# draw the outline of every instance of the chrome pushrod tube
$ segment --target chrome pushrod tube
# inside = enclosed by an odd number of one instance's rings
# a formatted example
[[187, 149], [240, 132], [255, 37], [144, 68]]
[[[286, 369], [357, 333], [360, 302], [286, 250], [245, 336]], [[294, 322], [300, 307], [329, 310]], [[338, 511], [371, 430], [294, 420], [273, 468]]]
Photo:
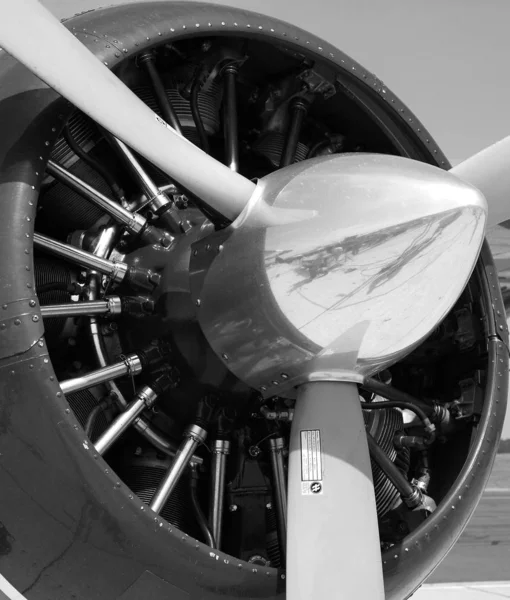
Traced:
[[152, 179], [125, 143], [113, 136], [109, 136], [112, 142], [117, 148], [124, 158], [126, 163], [140, 183], [140, 187], [147, 198], [146, 204], [160, 217], [172, 233], [180, 233], [182, 225], [186, 231], [186, 226], [181, 220], [173, 205], [173, 201], [169, 199], [165, 192], [160, 189]]
[[214, 441], [212, 449], [211, 484], [210, 506], [209, 510], [211, 531], [216, 544], [216, 549], [221, 549], [222, 528], [224, 507], [225, 489], [225, 482], [227, 461], [227, 457], [230, 452], [230, 441], [218, 439]]
[[155, 65], [154, 57], [151, 51], [149, 51], [140, 56], [139, 61], [145, 68], [152, 84], [158, 104], [165, 120], [182, 136], [182, 131], [178, 117], [174, 110]]
[[77, 193], [103, 210], [109, 215], [121, 224], [125, 225], [128, 231], [136, 235], [140, 233], [147, 224], [147, 220], [140, 214], [131, 212], [116, 202], [112, 200], [60, 165], [49, 159], [46, 170], [51, 175]]
[[225, 105], [224, 116], [225, 142], [226, 164], [233, 172], [238, 172], [239, 166], [238, 124], [237, 109], [236, 84], [237, 67], [232, 65], [225, 68], [224, 76]]
[[172, 493], [185, 470], [188, 466], [193, 455], [198, 446], [205, 441], [207, 434], [206, 430], [197, 425], [192, 425], [185, 430], [184, 439], [176, 455], [172, 464], [158, 487], [150, 504], [150, 508], [156, 513], [160, 512]]
[[41, 306], [41, 313], [43, 318], [62, 317], [75, 317], [82, 316], [105, 315], [111, 316], [121, 314], [122, 308], [121, 299], [115, 295], [104, 300], [78, 302]]
[[128, 270], [128, 265], [121, 262], [114, 262], [70, 245], [59, 241], [38, 233], [34, 233], [34, 245], [39, 248], [46, 250], [48, 252], [76, 263], [82, 266], [110, 276], [114, 282], [119, 283], [124, 279]]
[[240, 214], [255, 190], [255, 184], [221, 164], [180, 135], [161, 119], [131, 91], [124, 84], [42, 5], [35, 0], [0, 0], [0, 45], [41, 79], [90, 117], [174, 179], [219, 213], [232, 221]]
[[120, 377], [126, 375], [136, 375], [142, 371], [142, 363], [138, 354], [132, 354], [125, 357], [125, 359], [111, 365], [93, 371], [85, 375], [70, 379], [60, 382], [60, 387], [65, 394], [78, 391], [92, 387]]
[[101, 455], [105, 453], [111, 446], [131, 425], [144, 409], [152, 407], [156, 401], [158, 396], [157, 392], [150, 386], [146, 385], [136, 394], [135, 398], [126, 408], [111, 424], [102, 434], [94, 444], [97, 451]]
[[285, 442], [283, 438], [273, 438], [269, 440], [271, 467], [272, 468], [274, 496], [276, 511], [277, 525], [280, 549], [281, 554], [284, 560], [286, 556], [287, 530], [287, 485], [285, 473], [283, 452], [285, 448]]

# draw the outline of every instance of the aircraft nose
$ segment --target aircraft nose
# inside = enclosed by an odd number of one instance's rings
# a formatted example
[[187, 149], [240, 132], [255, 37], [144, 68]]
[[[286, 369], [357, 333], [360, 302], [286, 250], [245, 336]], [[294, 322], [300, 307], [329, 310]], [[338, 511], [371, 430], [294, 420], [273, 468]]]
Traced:
[[227, 366], [242, 380], [268, 394], [316, 377], [353, 380], [378, 371], [401, 358], [423, 340], [448, 313], [469, 279], [483, 241], [487, 211], [486, 201], [480, 191], [449, 173], [422, 163], [393, 156], [356, 154], [313, 159], [276, 172], [261, 180], [246, 210], [230, 228], [229, 236], [207, 272], [200, 294], [199, 320], [207, 339], [219, 356], [228, 357]]

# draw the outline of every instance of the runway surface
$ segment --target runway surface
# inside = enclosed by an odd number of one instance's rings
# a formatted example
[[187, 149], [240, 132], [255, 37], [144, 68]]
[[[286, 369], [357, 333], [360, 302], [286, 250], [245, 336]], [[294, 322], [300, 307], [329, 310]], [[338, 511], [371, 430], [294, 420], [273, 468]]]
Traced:
[[505, 581], [510, 580], [510, 454], [498, 455], [491, 478], [483, 497], [461, 538], [443, 562], [429, 578], [428, 583], [448, 582], [491, 581]]

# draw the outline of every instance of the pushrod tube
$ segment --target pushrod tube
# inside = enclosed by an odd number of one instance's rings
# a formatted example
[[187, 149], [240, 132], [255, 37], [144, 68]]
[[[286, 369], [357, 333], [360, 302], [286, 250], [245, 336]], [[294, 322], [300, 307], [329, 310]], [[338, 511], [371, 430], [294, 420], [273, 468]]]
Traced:
[[236, 85], [237, 67], [231, 65], [226, 68], [224, 74], [225, 105], [224, 116], [225, 142], [226, 165], [233, 171], [237, 172], [239, 168], [238, 122], [237, 109]]
[[123, 280], [127, 273], [128, 267], [125, 263], [119, 262], [114, 262], [96, 255], [38, 233], [34, 233], [34, 245], [39, 248], [46, 250], [48, 252], [70, 261], [74, 262], [82, 266], [110, 276], [114, 282], [119, 283]]
[[147, 224], [147, 220], [140, 214], [131, 212], [109, 198], [94, 188], [60, 165], [49, 159], [46, 170], [51, 175], [77, 193], [103, 210], [113, 218], [127, 227], [128, 231], [134, 234], [140, 233]]
[[231, 220], [235, 219], [247, 204], [255, 189], [255, 184], [221, 164], [182, 137], [161, 119], [133, 93], [44, 7], [35, 0], [0, 0], [0, 45], [44, 81], [86, 114], [185, 187], [220, 214]]
[[151, 81], [158, 104], [165, 120], [182, 136], [182, 131], [179, 120], [168, 97], [165, 89], [156, 67], [153, 54], [150, 51], [145, 53], [139, 58], [139, 62], [143, 65]]
[[158, 395], [156, 391], [151, 387], [147, 385], [142, 388], [137, 394], [134, 399], [127, 407], [102, 434], [94, 444], [97, 451], [101, 455], [105, 453], [111, 446], [124, 432], [131, 425], [144, 409], [149, 408], [156, 402]]
[[275, 500], [278, 533], [281, 555], [285, 560], [286, 552], [287, 530], [287, 484], [286, 480], [283, 454], [285, 447], [285, 439], [281, 438], [273, 438], [269, 440], [271, 465], [273, 478], [274, 502]]
[[156, 513], [160, 512], [172, 493], [185, 470], [188, 466], [193, 455], [198, 446], [205, 441], [207, 434], [205, 430], [197, 425], [191, 425], [185, 432], [183, 441], [176, 455], [172, 464], [160, 484], [150, 504], [150, 508]]
[[125, 359], [111, 365], [98, 369], [87, 374], [60, 382], [60, 386], [65, 395], [67, 394], [89, 388], [93, 386], [98, 385], [125, 375], [136, 375], [142, 371], [142, 362], [137, 354], [132, 354], [125, 357]]
[[111, 316], [120, 314], [122, 311], [121, 299], [115, 295], [104, 300], [95, 301], [77, 302], [41, 306], [41, 313], [43, 318], [64, 317], [92, 316], [95, 315], [107, 315]]
[[307, 105], [304, 101], [299, 99], [293, 102], [291, 110], [291, 121], [284, 149], [281, 156], [280, 167], [288, 166], [294, 162], [295, 155], [303, 122], [308, 110]]
[[212, 534], [216, 544], [217, 549], [221, 548], [222, 529], [225, 493], [225, 480], [226, 474], [227, 458], [230, 452], [230, 441], [218, 439], [213, 442], [212, 451], [211, 484], [210, 506], [209, 511]]

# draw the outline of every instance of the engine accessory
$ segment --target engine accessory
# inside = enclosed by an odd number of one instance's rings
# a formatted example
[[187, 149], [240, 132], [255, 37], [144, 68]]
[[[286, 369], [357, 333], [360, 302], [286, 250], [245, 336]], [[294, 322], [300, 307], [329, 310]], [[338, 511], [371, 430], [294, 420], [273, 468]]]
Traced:
[[230, 441], [221, 439], [217, 439], [212, 443], [211, 485], [209, 519], [213, 537], [215, 541], [215, 548], [221, 549], [225, 492], [225, 480], [226, 474], [227, 458], [230, 453]]

